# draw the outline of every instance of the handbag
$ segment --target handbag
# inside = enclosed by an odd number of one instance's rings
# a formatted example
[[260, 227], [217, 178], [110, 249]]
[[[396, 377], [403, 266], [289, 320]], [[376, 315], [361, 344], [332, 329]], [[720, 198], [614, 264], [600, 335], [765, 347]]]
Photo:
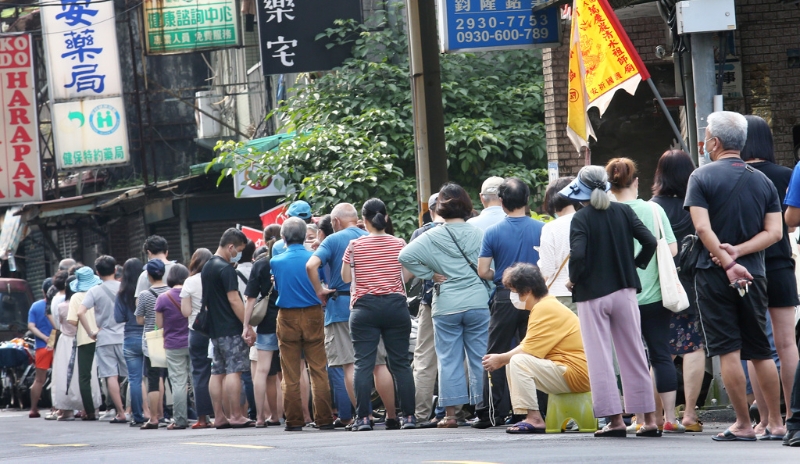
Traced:
[[481, 277], [479, 273], [476, 265], [469, 259], [456, 240], [454, 236], [450, 230], [445, 226], [444, 228], [448, 233], [459, 251], [467, 262], [469, 266], [475, 273], [486, 288], [487, 292], [491, 293], [492, 289], [490, 285]]
[[268, 310], [270, 298], [272, 293], [274, 289], [274, 283], [267, 295], [261, 298], [255, 305], [249, 321], [249, 325], [256, 326], [260, 324], [266, 316]]
[[52, 329], [50, 334], [48, 338], [46, 347], [51, 350], [54, 350], [57, 344], [58, 337], [60, 332], [56, 329]]
[[151, 367], [157, 367], [166, 368], [167, 366], [166, 352], [164, 346], [164, 338], [163, 329], [158, 329], [145, 333], [145, 336]]
[[667, 309], [676, 313], [683, 311], [689, 307], [688, 295], [680, 281], [671, 251], [667, 242], [663, 225], [660, 215], [659, 208], [656, 204], [651, 202], [651, 206], [658, 235], [656, 255], [662, 298], [662, 305]]

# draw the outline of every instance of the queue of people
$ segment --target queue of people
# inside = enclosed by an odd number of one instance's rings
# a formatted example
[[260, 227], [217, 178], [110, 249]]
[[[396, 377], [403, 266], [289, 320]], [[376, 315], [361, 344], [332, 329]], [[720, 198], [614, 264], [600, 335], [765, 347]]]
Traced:
[[[771, 132], [761, 118], [719, 111], [709, 116], [704, 144], [707, 164], [697, 170], [688, 154], [672, 149], [659, 158], [651, 202], [639, 199], [639, 172], [633, 160], [615, 157], [604, 166], [585, 166], [576, 177], [556, 179], [547, 189], [544, 207], [555, 219], [545, 224], [529, 216], [530, 189], [521, 179], [492, 177], [484, 182], [479, 196], [484, 209], [476, 215], [468, 191], [451, 182], [429, 198], [430, 220], [407, 241], [394, 235], [390, 212], [379, 198], [368, 199], [360, 209], [343, 202], [315, 221], [307, 201], [292, 202], [285, 223], [264, 229], [265, 247], [258, 249], [238, 228], [225, 231], [215, 252], [198, 248], [187, 267], [169, 260], [166, 239], [149, 236], [142, 249], [148, 260], [127, 259], [117, 282], [115, 259], [101, 255], [92, 268], [69, 262], [42, 288], [46, 299], [31, 308], [31, 330], [37, 338], [37, 377], [53, 364], [55, 420], [97, 419], [99, 379], [103, 379], [116, 414], [111, 423], [129, 423], [142, 429], [237, 428], [282, 425], [289, 433], [306, 429], [368, 431], [374, 429], [373, 390], [386, 406], [385, 429], [457, 428], [474, 409], [473, 429], [505, 425], [509, 434], [544, 433], [544, 404], [548, 395], [591, 392], [594, 414], [603, 421], [595, 437], [659, 437], [663, 434], [703, 431], [696, 409], [708, 357], [720, 356], [723, 380], [738, 420], [713, 440], [720, 441], [784, 440], [786, 445], [800, 445], [800, 399], [793, 315], [798, 299], [789, 229], [800, 224], [800, 175], [775, 165]], [[688, 308], [665, 308], [664, 273], [682, 268], [679, 281], [688, 297]], [[422, 280], [416, 344], [409, 347], [412, 325], [406, 291], [412, 278]], [[681, 355], [686, 408], [680, 422], [676, 416], [678, 381], [674, 360]], [[746, 370], [761, 419], [754, 429], [750, 422]], [[164, 391], [167, 384], [173, 393], [172, 421], [165, 420]], [[126, 418], [120, 380], [128, 377], [130, 413]], [[679, 256], [679, 244], [690, 242], [703, 251]], [[53, 326], [61, 328], [54, 354], [49, 343]], [[785, 424], [780, 409], [781, 390], [789, 406]], [[636, 414], [630, 426], [623, 413]], [[35, 400], [30, 417], [39, 417]]]

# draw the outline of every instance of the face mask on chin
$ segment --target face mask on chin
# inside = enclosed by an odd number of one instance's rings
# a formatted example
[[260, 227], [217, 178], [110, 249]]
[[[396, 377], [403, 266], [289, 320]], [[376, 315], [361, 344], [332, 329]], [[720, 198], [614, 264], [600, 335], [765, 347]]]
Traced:
[[519, 294], [515, 292], [510, 292], [510, 300], [514, 307], [520, 310], [526, 310], [526, 302], [521, 300], [520, 299]]

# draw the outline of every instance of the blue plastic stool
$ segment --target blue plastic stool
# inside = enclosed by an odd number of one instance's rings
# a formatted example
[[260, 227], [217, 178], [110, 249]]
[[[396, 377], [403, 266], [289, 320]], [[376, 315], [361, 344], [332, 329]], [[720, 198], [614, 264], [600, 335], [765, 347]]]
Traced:
[[594, 417], [591, 392], [578, 393], [552, 394], [548, 396], [547, 414], [545, 419], [546, 427], [546, 433], [561, 433], [565, 431], [566, 426], [570, 419], [574, 420], [578, 425], [580, 432], [593, 433], [598, 430], [597, 424], [597, 419]]

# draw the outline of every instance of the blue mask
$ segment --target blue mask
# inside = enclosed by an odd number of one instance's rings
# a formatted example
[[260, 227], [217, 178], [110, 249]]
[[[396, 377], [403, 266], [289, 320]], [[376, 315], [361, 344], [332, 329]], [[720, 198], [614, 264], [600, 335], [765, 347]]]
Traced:
[[242, 256], [242, 251], [239, 251], [236, 256], [232, 257], [231, 259], [231, 263], [235, 263], [234, 264], [239, 262]]

